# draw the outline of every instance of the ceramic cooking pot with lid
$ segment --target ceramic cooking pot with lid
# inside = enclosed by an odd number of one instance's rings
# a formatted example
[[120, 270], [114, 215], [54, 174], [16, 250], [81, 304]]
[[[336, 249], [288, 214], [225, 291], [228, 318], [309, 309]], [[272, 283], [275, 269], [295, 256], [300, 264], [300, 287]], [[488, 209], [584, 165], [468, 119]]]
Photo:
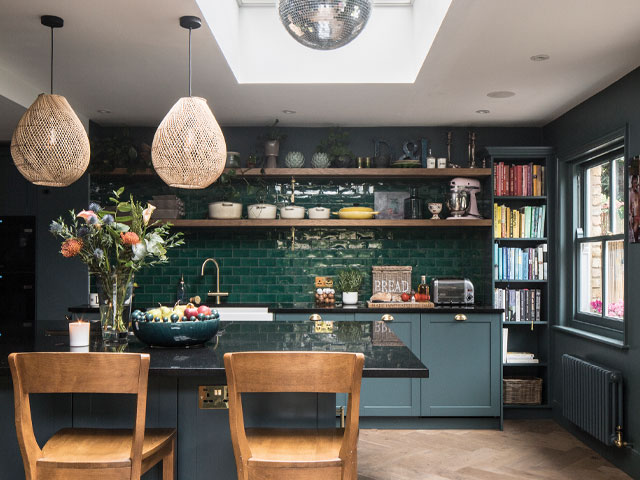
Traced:
[[337, 213], [333, 212], [334, 215], [338, 215], [342, 219], [371, 219], [380, 212], [373, 211], [373, 209], [369, 207], [363, 207], [355, 206], [353, 207], [349, 207], [341, 208]]
[[254, 204], [248, 206], [247, 210], [249, 219], [275, 219], [277, 209], [275, 205], [267, 204]]
[[210, 218], [217, 219], [240, 219], [242, 215], [242, 203], [236, 203], [232, 202], [218, 201], [220, 202], [209, 203], [209, 214]]
[[308, 215], [309, 219], [329, 219], [330, 217], [330, 209], [329, 209], [325, 207], [315, 206], [317, 207], [309, 208], [308, 211]]
[[305, 215], [305, 208], [301, 206], [289, 205], [280, 207], [280, 218], [285, 219], [304, 219]]

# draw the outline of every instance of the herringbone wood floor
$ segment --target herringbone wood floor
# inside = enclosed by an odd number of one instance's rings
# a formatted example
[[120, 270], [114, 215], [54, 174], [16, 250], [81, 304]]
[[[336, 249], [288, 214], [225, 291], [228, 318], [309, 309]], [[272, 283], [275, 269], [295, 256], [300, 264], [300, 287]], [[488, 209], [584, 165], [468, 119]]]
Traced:
[[358, 448], [359, 480], [531, 480], [535, 479], [558, 480], [627, 480], [631, 478], [598, 455], [552, 420], [505, 421], [504, 431], [492, 430], [383, 430], [361, 429]]

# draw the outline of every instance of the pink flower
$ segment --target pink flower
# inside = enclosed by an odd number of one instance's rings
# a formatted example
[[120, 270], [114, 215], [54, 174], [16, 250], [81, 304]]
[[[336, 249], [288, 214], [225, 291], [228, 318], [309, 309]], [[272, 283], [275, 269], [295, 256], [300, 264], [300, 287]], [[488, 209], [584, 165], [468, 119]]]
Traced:
[[[87, 224], [88, 223], [95, 224], [97, 221], [97, 216], [94, 211], [90, 210], [84, 210], [79, 213], [78, 213], [77, 217], [83, 218]], [[90, 220], [95, 217], [95, 220]]]

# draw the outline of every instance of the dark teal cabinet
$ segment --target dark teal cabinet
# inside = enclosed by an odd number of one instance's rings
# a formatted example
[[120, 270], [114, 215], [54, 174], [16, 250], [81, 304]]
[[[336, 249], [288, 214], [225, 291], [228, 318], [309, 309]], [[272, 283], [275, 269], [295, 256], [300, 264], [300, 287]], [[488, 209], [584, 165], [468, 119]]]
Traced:
[[337, 322], [348, 321], [354, 321], [354, 313], [350, 312], [339, 312], [325, 313], [320, 308], [318, 312], [294, 313], [275, 313], [275, 321], [288, 321], [299, 322], [309, 320], [312, 314], [318, 314], [321, 316], [321, 320], [326, 321], [333, 321]]
[[421, 416], [456, 416], [499, 417], [501, 410], [501, 328], [499, 314], [475, 314], [462, 311], [458, 314], [422, 314], [421, 331], [421, 361], [429, 367], [430, 375], [429, 379], [421, 379]]
[[[402, 378], [365, 378], [362, 380], [360, 414], [362, 416], [420, 416], [420, 379]], [[385, 333], [390, 330], [419, 357], [420, 353], [420, 314], [394, 313], [387, 314], [393, 317], [392, 321], [381, 321], [383, 314], [377, 313], [358, 313], [354, 316], [356, 321], [372, 322], [374, 347], [376, 339], [384, 341]], [[346, 395], [338, 394], [337, 399], [338, 407], [346, 404]]]

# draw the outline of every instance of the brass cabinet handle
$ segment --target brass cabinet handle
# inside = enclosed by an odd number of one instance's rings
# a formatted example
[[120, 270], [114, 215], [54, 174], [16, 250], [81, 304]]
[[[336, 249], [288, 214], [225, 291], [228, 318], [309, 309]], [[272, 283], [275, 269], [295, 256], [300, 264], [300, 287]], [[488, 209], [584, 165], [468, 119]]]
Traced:
[[467, 320], [467, 316], [464, 314], [456, 314], [454, 317], [455, 320], [458, 321], [465, 321]]
[[322, 319], [321, 315], [316, 313], [312, 314], [311, 314], [309, 318], [310, 321], [321, 321]]
[[385, 322], [389, 322], [394, 321], [394, 317], [392, 315], [388, 314], [384, 314], [383, 316], [382, 314], [381, 320]]

